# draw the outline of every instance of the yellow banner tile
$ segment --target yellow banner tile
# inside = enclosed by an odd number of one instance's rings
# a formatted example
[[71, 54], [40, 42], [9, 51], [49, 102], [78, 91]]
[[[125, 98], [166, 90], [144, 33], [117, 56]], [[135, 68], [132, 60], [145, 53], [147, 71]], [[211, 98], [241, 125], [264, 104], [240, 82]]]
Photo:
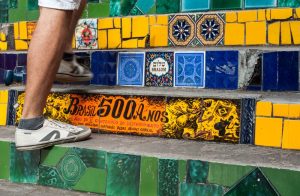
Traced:
[[23, 40], [15, 40], [15, 50], [28, 50], [28, 42]]
[[288, 117], [289, 111], [289, 105], [287, 104], [282, 104], [274, 103], [273, 106], [273, 116], [276, 117]]
[[0, 51], [6, 51], [8, 48], [8, 44], [9, 43], [5, 42], [0, 41]]
[[273, 118], [257, 117], [256, 120], [255, 139], [255, 145], [273, 147], [281, 147], [282, 139], [282, 135], [283, 119], [279, 118]]
[[131, 49], [139, 47], [138, 46], [138, 39], [128, 39], [130, 40], [126, 40], [122, 41], [122, 48], [128, 49], [132, 48]]
[[281, 44], [286, 45], [290, 45], [292, 44], [291, 33], [290, 22], [281, 22]]
[[257, 101], [256, 108], [256, 116], [264, 116], [271, 117], [272, 113], [272, 102], [264, 101], [259, 101], [258, 103]]
[[138, 39], [138, 48], [146, 48], [146, 45], [147, 37], [140, 39]]
[[1, 113], [0, 118], [0, 126], [4, 126], [6, 125], [7, 117], [7, 104], [0, 104], [0, 115]]
[[274, 22], [276, 23], [272, 23], [268, 25], [268, 43], [270, 44], [279, 45], [280, 43], [280, 22]]
[[8, 103], [8, 92], [9, 94], [8, 90], [0, 90], [0, 104], [4, 104]]
[[154, 26], [150, 26], [150, 46], [153, 47], [163, 47], [168, 46], [168, 26], [152, 25]]
[[19, 22], [19, 27], [20, 39], [25, 40], [29, 39], [28, 38], [27, 26], [27, 22], [25, 21], [21, 21], [23, 22]]
[[224, 38], [225, 45], [244, 45], [245, 41], [245, 26], [244, 24], [234, 23], [226, 23], [225, 28], [225, 40]]
[[271, 9], [271, 19], [274, 20], [274, 19], [277, 20], [275, 19], [279, 20], [288, 19], [292, 17], [293, 15], [293, 9], [291, 8], [284, 8], [282, 9]]
[[258, 10], [258, 15], [257, 18], [258, 16], [257, 20], [260, 21], [265, 21], [266, 19], [266, 10], [262, 9], [263, 10]]
[[17, 22], [15, 23], [14, 24], [14, 39], [20, 39], [19, 30], [19, 23]]
[[145, 16], [137, 16], [132, 18], [132, 37], [135, 38], [140, 37], [144, 37], [148, 35], [149, 33], [149, 18]]
[[243, 22], [252, 22], [257, 21], [257, 17], [258, 15], [256, 10], [250, 10], [248, 11], [242, 11], [238, 12], [238, 22], [242, 23]]
[[283, 149], [287, 149], [300, 150], [300, 143], [299, 141], [300, 133], [299, 129], [300, 125], [300, 120], [284, 120], [282, 146]]
[[114, 25], [113, 18], [100, 18], [102, 19], [98, 19], [98, 29], [109, 29], [114, 28]]
[[300, 21], [291, 21], [290, 24], [292, 35], [294, 45], [295, 44], [300, 44]]
[[246, 45], [265, 45], [266, 43], [267, 23], [264, 21], [261, 22], [247, 22], [246, 25]]
[[226, 15], [226, 22], [237, 22], [237, 13], [235, 12], [227, 12]]
[[121, 28], [121, 18], [117, 17], [119, 18], [114, 18], [114, 28]]
[[119, 29], [109, 29], [108, 32], [108, 48], [111, 49], [121, 48], [121, 30]]
[[289, 104], [289, 113], [288, 117], [291, 118], [296, 118], [300, 119], [300, 104]]
[[98, 45], [99, 49], [107, 49], [108, 45], [107, 40], [108, 36], [107, 38], [107, 30], [99, 30], [98, 33]]
[[131, 38], [131, 18], [127, 17], [129, 18], [122, 18], [122, 37], [123, 39], [130, 38]]

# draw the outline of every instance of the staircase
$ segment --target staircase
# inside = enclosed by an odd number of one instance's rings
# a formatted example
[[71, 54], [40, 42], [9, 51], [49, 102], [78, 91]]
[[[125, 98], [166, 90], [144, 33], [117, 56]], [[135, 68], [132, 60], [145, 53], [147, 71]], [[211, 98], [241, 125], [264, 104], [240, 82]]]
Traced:
[[[45, 116], [76, 125], [85, 125], [91, 127], [94, 133], [91, 139], [83, 142], [59, 145], [38, 151], [20, 152], [15, 150], [14, 139], [14, 127], [19, 121], [24, 101], [25, 68], [27, 51], [35, 26], [38, 14], [36, 1], [5, 1], [1, 1], [0, 48], [0, 150], [0, 179], [16, 183], [26, 183], [71, 190], [109, 195], [189, 195], [299, 195], [300, 161], [300, 99], [299, 86], [300, 2], [284, 0], [261, 1], [245, 0], [225, 2], [218, 0], [175, 0], [171, 3], [165, 0], [101, 1], [89, 1], [86, 10], [75, 31], [73, 46], [82, 63], [91, 67], [95, 76], [89, 83], [67, 84], [55, 84], [47, 101]], [[86, 43], [80, 36], [85, 27], [92, 31], [92, 38]]]

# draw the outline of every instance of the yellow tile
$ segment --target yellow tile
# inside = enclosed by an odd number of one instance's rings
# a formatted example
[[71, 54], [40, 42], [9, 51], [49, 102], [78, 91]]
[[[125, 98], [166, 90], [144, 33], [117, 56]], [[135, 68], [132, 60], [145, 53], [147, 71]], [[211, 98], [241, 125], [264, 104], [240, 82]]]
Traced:
[[258, 103], [257, 101], [256, 108], [256, 116], [263, 116], [270, 117], [272, 114], [272, 102], [263, 101], [259, 101]]
[[28, 39], [27, 32], [27, 22], [25, 21], [21, 21], [23, 22], [19, 22], [19, 29], [20, 39], [23, 39], [24, 40]]
[[72, 43], [72, 48], [75, 49], [76, 49], [76, 45], [75, 36], [73, 34]]
[[247, 11], [242, 11], [238, 12], [238, 22], [242, 23], [243, 22], [253, 22], [257, 21], [257, 11], [255, 10], [251, 10]]
[[291, 8], [284, 8], [282, 9], [271, 9], [271, 18], [272, 20], [276, 19], [280, 20], [284, 19], [288, 19], [293, 16], [293, 9]]
[[237, 13], [235, 12], [227, 12], [226, 15], [226, 22], [237, 22]]
[[150, 16], [149, 17], [149, 24], [151, 25], [155, 25], [156, 23], [156, 15], [152, 15]]
[[14, 24], [14, 39], [20, 39], [19, 30], [19, 23], [17, 22], [15, 23]]
[[244, 24], [232, 23], [226, 23], [225, 28], [225, 45], [244, 45], [245, 37], [245, 26]]
[[265, 21], [266, 19], [266, 10], [261, 9], [263, 10], [258, 10], [258, 21]]
[[8, 48], [8, 44], [9, 43], [5, 42], [0, 41], [0, 51], [6, 51]]
[[143, 38], [138, 40], [138, 48], [145, 48], [146, 46], [147, 37]]
[[281, 147], [282, 137], [282, 133], [283, 119], [279, 118], [273, 118], [257, 117], [256, 120], [255, 139], [255, 145], [263, 146], [276, 147]]
[[290, 22], [281, 22], [281, 44], [287, 45], [291, 45], [292, 44], [291, 35]]
[[274, 103], [273, 106], [273, 116], [276, 117], [288, 117], [289, 111], [289, 105], [287, 104], [280, 104]]
[[98, 19], [98, 29], [109, 29], [114, 28], [113, 22], [113, 18], [100, 18], [102, 19]]
[[156, 24], [161, 25], [168, 25], [168, 15], [157, 15], [156, 18]]
[[291, 21], [290, 24], [291, 31], [292, 33], [293, 43], [296, 44], [300, 44], [300, 21]]
[[120, 29], [109, 29], [108, 32], [108, 48], [110, 49], [121, 48], [121, 33]]
[[4, 126], [6, 125], [7, 117], [7, 104], [0, 104], [0, 126]]
[[133, 48], [137, 48], [138, 46], [138, 39], [131, 39], [123, 41], [122, 42], [122, 48], [127, 49]]
[[107, 30], [98, 30], [98, 45], [99, 49], [107, 49], [108, 46], [106, 45], [108, 45], [107, 40], [108, 39], [107, 34]]
[[280, 43], [280, 22], [275, 22], [268, 25], [268, 43], [270, 44], [279, 45]]
[[6, 34], [2, 32], [0, 32], [0, 41], [5, 42], [6, 40]]
[[266, 44], [266, 32], [267, 34], [266, 25], [267, 25], [265, 21], [260, 21], [262, 22], [247, 22], [246, 25], [246, 45], [262, 45]]
[[0, 104], [4, 104], [8, 103], [8, 92], [9, 94], [8, 90], [1, 90], [0, 93]]
[[266, 18], [269, 22], [271, 19], [271, 11], [272, 10], [268, 9], [266, 11]]
[[296, 8], [295, 11], [296, 17], [294, 18], [300, 18], [300, 8]]
[[153, 47], [163, 47], [168, 46], [168, 26], [155, 25], [150, 27], [150, 46]]
[[114, 18], [114, 28], [121, 28], [121, 18]]
[[282, 148], [285, 149], [293, 149], [300, 150], [300, 139], [299, 141], [300, 135], [300, 120], [284, 120], [283, 136], [282, 143]]
[[289, 112], [288, 117], [291, 118], [299, 118], [300, 120], [300, 104], [289, 104]]
[[18, 50], [27, 50], [28, 49], [28, 45], [27, 41], [21, 40], [15, 40], [15, 49]]
[[123, 40], [125, 38], [131, 38], [131, 18], [122, 18], [122, 36]]
[[144, 16], [140, 16], [136, 17], [133, 17], [132, 20], [132, 36], [133, 38], [140, 37], [144, 37], [148, 35], [149, 31], [149, 21], [148, 17]]

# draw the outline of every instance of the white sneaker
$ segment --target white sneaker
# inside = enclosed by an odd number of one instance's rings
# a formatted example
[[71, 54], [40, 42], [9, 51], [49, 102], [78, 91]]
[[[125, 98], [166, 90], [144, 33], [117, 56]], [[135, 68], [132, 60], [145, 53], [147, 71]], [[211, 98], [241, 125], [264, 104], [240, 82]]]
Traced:
[[83, 140], [87, 138], [91, 135], [91, 129], [83, 126], [78, 126], [78, 127], [57, 121], [49, 119], [45, 119], [43, 126], [37, 130], [28, 130], [16, 128], [15, 138], [16, 148], [18, 150], [35, 150], [44, 148], [55, 145], [55, 144], [59, 144], [78, 141]]
[[61, 82], [80, 82], [89, 81], [93, 78], [93, 74], [89, 68], [85, 66], [78, 63], [76, 59], [76, 57], [74, 57], [73, 60], [69, 61], [61, 60], [60, 66], [58, 71], [56, 75], [56, 81]]

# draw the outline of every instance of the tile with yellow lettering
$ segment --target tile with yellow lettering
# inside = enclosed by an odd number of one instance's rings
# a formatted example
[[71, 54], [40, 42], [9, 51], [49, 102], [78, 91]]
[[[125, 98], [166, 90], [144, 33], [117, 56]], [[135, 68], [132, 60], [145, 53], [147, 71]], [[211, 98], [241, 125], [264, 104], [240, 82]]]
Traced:
[[225, 45], [229, 45], [227, 46], [234, 45], [244, 45], [245, 41], [245, 26], [244, 24], [236, 23], [226, 23], [225, 28]]
[[76, 48], [79, 49], [97, 49], [98, 47], [98, 33], [97, 26], [98, 22], [97, 19], [80, 19], [75, 30]]
[[263, 22], [247, 22], [246, 25], [246, 45], [265, 45], [266, 43], [266, 41], [267, 25], [265, 21], [261, 21]]
[[300, 140], [299, 142], [300, 134], [300, 120], [284, 120], [283, 133], [282, 149], [291, 149], [300, 150]]

